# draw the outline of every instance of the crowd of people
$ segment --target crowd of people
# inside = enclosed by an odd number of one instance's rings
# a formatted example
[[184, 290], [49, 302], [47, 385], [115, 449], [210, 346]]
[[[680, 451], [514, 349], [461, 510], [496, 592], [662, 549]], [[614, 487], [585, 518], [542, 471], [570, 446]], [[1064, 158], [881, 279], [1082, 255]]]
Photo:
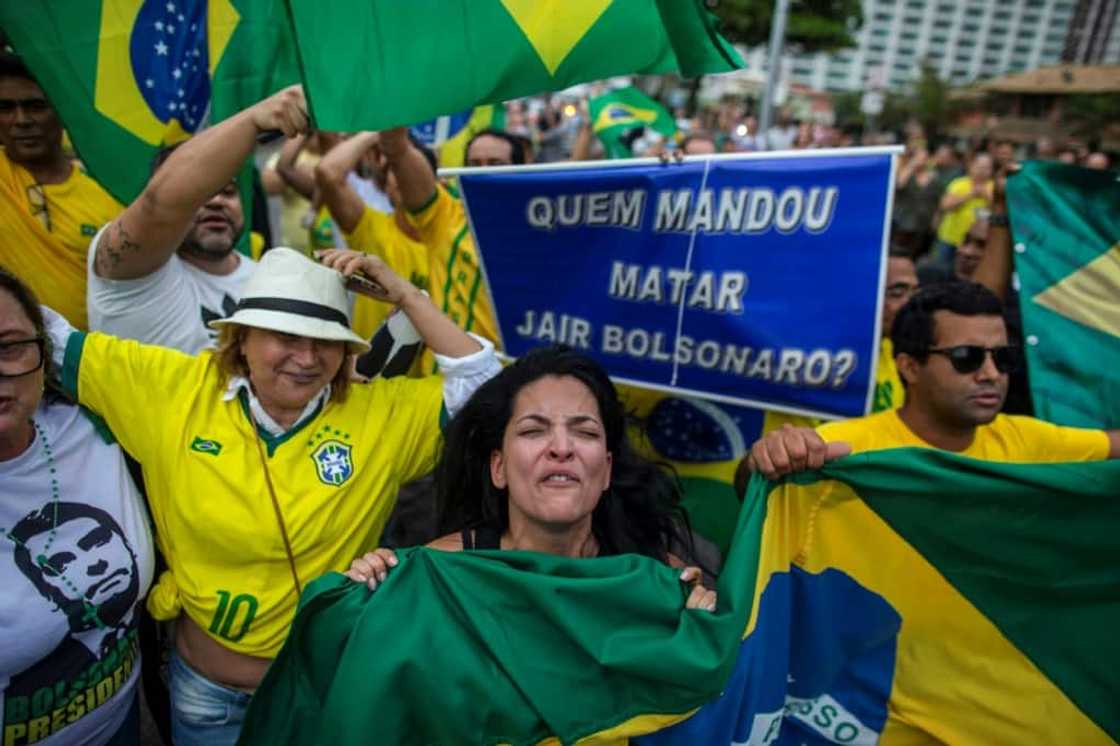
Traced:
[[[63, 124], [32, 73], [7, 52], [0, 63], [0, 327], [0, 657], [5, 743], [138, 744], [140, 671], [167, 659], [169, 740], [177, 744], [233, 744], [251, 696], [283, 643], [306, 583], [333, 570], [375, 589], [396, 563], [386, 527], [400, 523], [411, 540], [445, 551], [528, 550], [579, 558], [636, 552], [681, 570], [683, 608], [714, 611], [719, 559], [690, 525], [677, 480], [630, 444], [625, 409], [604, 370], [591, 359], [564, 348], [543, 348], [502, 369], [495, 353], [497, 327], [463, 204], [437, 173], [435, 155], [403, 129], [342, 135], [312, 131], [302, 90], [294, 85], [158, 155], [142, 194], [122, 206], [89, 177], [64, 144]], [[1009, 461], [1089, 460], [1120, 455], [1120, 434], [1063, 428], [1005, 412], [1009, 385], [1021, 361], [1000, 300], [1010, 292], [1005, 260], [1010, 249], [1003, 184], [1015, 156], [1000, 142], [961, 159], [948, 144], [932, 148], [915, 132], [899, 165], [893, 244], [887, 277], [876, 415], [814, 429], [790, 422], [757, 442], [740, 470], [778, 476], [849, 452], [905, 444]], [[515, 103], [503, 129], [477, 132], [466, 146], [466, 165], [506, 165], [593, 154], [588, 123], [565, 124], [565, 113], [545, 109], [532, 119]], [[280, 205], [278, 236], [259, 218], [248, 226], [236, 176], [263, 136], [279, 131], [285, 140], [261, 172], [261, 185]], [[754, 123], [717, 120], [692, 129], [676, 146], [688, 155], [764, 148]], [[811, 127], [788, 125], [769, 138], [771, 148], [836, 145]], [[148, 614], [160, 623], [154, 654], [141, 661], [141, 621]], [[434, 506], [434, 515], [393, 514], [397, 503]], [[247, 231], [255, 234], [251, 256], [236, 250]], [[158, 694], [148, 704], [160, 722]], [[434, 499], [409, 501], [410, 490]]]

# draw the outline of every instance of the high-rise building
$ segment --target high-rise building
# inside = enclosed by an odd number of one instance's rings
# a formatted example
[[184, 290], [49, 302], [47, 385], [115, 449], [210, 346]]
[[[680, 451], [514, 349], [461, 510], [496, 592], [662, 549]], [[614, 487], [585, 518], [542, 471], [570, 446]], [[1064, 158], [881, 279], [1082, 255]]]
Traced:
[[1062, 59], [1063, 62], [1078, 64], [1113, 64], [1120, 63], [1120, 0], [1079, 0], [1072, 18]]
[[[1106, 23], [1104, 30], [1089, 29], [1076, 38], [1090, 38], [1084, 46], [1099, 51], [1098, 63], [1120, 62], [1120, 12], [1115, 11], [1120, 0], [863, 0], [864, 24], [856, 34], [856, 46], [833, 54], [791, 55], [790, 80], [819, 90], [840, 91], [862, 90], [872, 85], [895, 89], [907, 86], [919, 77], [922, 64], [928, 65], [943, 79], [955, 85], [1061, 63], [1074, 29], [1091, 22]], [[751, 49], [746, 60], [749, 68], [766, 69], [766, 48]], [[1082, 10], [1081, 6], [1100, 6], [1104, 10]]]

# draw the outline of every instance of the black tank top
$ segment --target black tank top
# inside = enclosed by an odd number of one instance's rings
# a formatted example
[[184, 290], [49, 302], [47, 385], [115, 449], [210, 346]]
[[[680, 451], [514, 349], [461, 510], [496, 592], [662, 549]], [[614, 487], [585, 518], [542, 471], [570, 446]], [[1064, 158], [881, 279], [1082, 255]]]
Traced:
[[501, 531], [489, 524], [485, 524], [472, 528], [465, 528], [460, 532], [464, 551], [500, 549]]

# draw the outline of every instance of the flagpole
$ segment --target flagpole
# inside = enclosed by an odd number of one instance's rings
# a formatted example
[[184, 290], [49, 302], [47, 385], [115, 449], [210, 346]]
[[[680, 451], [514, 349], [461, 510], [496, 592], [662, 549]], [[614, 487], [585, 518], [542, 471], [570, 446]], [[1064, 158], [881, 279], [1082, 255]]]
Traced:
[[[438, 177], [465, 176], [507, 173], [525, 173], [588, 169], [611, 169], [660, 165], [668, 167], [678, 164], [675, 160], [669, 163], [655, 157], [582, 161], [565, 161], [512, 165], [469, 167], [442, 167], [438, 169]], [[883, 146], [830, 148], [765, 152], [746, 152], [724, 153], [684, 156], [680, 161], [684, 163], [694, 163], [748, 160], [767, 160], [832, 158], [856, 155], [870, 156], [877, 155], [900, 155], [906, 148], [901, 145]]]
[[770, 140], [769, 133], [773, 117], [772, 113], [774, 92], [780, 72], [780, 61], [789, 7], [789, 0], [776, 0], [776, 4], [772, 24], [768, 55], [768, 72], [760, 118], [760, 130], [766, 150], [770, 150]]

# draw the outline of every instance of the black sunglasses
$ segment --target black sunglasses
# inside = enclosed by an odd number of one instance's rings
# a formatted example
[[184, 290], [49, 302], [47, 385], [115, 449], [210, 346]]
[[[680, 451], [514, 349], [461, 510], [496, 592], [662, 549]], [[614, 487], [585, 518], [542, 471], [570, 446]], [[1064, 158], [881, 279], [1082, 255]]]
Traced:
[[947, 348], [932, 348], [927, 351], [931, 354], [937, 354], [946, 356], [955, 370], [959, 373], [966, 374], [975, 372], [983, 366], [988, 353], [990, 353], [994, 364], [999, 373], [1010, 373], [1018, 367], [1020, 360], [1018, 346], [1004, 346], [989, 348], [976, 345], [960, 345]]

